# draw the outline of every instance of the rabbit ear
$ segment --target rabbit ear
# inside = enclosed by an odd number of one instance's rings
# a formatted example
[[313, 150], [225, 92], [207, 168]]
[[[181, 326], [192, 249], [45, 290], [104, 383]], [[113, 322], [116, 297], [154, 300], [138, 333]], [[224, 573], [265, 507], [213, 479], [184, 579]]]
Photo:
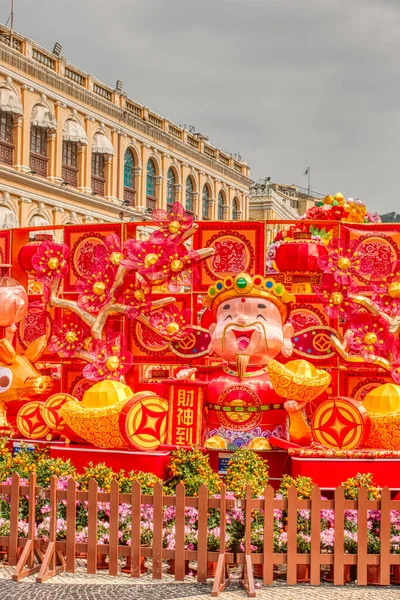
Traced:
[[0, 362], [5, 363], [3, 364], [9, 365], [13, 363], [16, 357], [16, 352], [14, 348], [10, 342], [6, 339], [2, 339], [0, 342]]
[[46, 349], [47, 343], [47, 339], [46, 335], [42, 335], [30, 344], [25, 352], [24, 356], [33, 363], [37, 361], [42, 355]]

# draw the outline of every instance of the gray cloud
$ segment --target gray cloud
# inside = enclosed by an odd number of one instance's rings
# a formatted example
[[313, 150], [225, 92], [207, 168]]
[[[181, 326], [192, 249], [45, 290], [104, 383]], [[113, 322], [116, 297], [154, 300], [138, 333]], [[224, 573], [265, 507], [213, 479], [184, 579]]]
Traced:
[[[270, 175], [272, 180], [306, 185], [304, 168], [311, 164], [313, 188], [318, 191], [362, 197], [371, 209], [383, 212], [400, 208], [397, 197], [400, 127], [399, 119], [400, 73], [400, 2], [394, 0], [168, 0], [16, 0], [15, 29], [50, 49], [57, 40], [63, 45], [63, 53], [69, 61], [112, 85], [120, 78], [129, 96], [176, 122], [193, 124], [216, 145], [231, 152], [240, 152], [251, 167], [253, 178]], [[0, 18], [4, 23], [8, 16], [8, 9], [2, 3]]]

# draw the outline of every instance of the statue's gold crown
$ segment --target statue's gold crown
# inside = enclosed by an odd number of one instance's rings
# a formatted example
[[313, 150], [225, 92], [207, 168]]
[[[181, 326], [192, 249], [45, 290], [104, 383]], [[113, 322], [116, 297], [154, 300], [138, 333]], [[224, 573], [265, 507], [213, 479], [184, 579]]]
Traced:
[[235, 276], [228, 276], [223, 280], [219, 280], [209, 287], [207, 294], [204, 300], [204, 305], [210, 308], [215, 315], [221, 302], [225, 301], [230, 298], [245, 296], [248, 297], [260, 297], [268, 299], [277, 306], [281, 314], [283, 322], [287, 317], [287, 304], [291, 302], [295, 302], [295, 296], [289, 293], [282, 283], [276, 281], [269, 277], [265, 278], [260, 275], [252, 276], [246, 273], [240, 273]]

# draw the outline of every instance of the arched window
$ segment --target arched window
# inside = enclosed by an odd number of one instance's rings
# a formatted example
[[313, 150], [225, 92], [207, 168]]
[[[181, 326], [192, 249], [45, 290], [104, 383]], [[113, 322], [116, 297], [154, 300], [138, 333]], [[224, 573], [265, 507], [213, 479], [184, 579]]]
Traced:
[[0, 111], [0, 162], [12, 166], [13, 164], [13, 153], [14, 149], [13, 136], [13, 114], [9, 112]]
[[239, 202], [237, 198], [235, 198], [233, 199], [232, 210], [232, 220], [238, 220], [239, 204]]
[[92, 152], [92, 167], [91, 171], [92, 177], [92, 188], [94, 193], [99, 195], [104, 196], [105, 172], [105, 155], [97, 152]]
[[172, 168], [169, 168], [167, 174], [167, 210], [170, 210], [175, 201], [175, 189], [176, 181], [174, 172]]
[[217, 219], [219, 220], [223, 220], [224, 216], [224, 200], [222, 192], [219, 192], [218, 196], [217, 209]]
[[134, 169], [134, 159], [132, 151], [128, 148], [125, 153], [124, 158], [124, 205], [134, 205], [134, 190], [135, 186]]
[[146, 192], [146, 207], [152, 210], [156, 209], [156, 204], [157, 200], [156, 195], [156, 171], [153, 159], [149, 159], [147, 166]]
[[78, 182], [78, 145], [76, 142], [66, 141], [64, 139], [62, 150], [62, 176], [64, 181], [77, 188]]
[[47, 152], [47, 143], [48, 131], [46, 128], [32, 125], [30, 135], [30, 167], [33, 172], [44, 177], [47, 177], [47, 165], [48, 161]]
[[186, 180], [186, 191], [185, 208], [187, 212], [193, 213], [193, 184], [192, 180], [190, 176], [188, 176]]
[[202, 219], [206, 220], [209, 219], [209, 189], [207, 184], [205, 184], [203, 188], [202, 199]]

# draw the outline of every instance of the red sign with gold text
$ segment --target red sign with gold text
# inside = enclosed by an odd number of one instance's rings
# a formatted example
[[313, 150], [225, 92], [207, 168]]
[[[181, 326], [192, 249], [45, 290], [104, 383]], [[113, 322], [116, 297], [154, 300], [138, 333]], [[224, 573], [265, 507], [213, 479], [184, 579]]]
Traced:
[[181, 382], [177, 380], [171, 383], [170, 389], [169, 418], [167, 443], [171, 445], [184, 446], [199, 445], [201, 440], [203, 405], [203, 391], [207, 384], [202, 382], [188, 381]]

